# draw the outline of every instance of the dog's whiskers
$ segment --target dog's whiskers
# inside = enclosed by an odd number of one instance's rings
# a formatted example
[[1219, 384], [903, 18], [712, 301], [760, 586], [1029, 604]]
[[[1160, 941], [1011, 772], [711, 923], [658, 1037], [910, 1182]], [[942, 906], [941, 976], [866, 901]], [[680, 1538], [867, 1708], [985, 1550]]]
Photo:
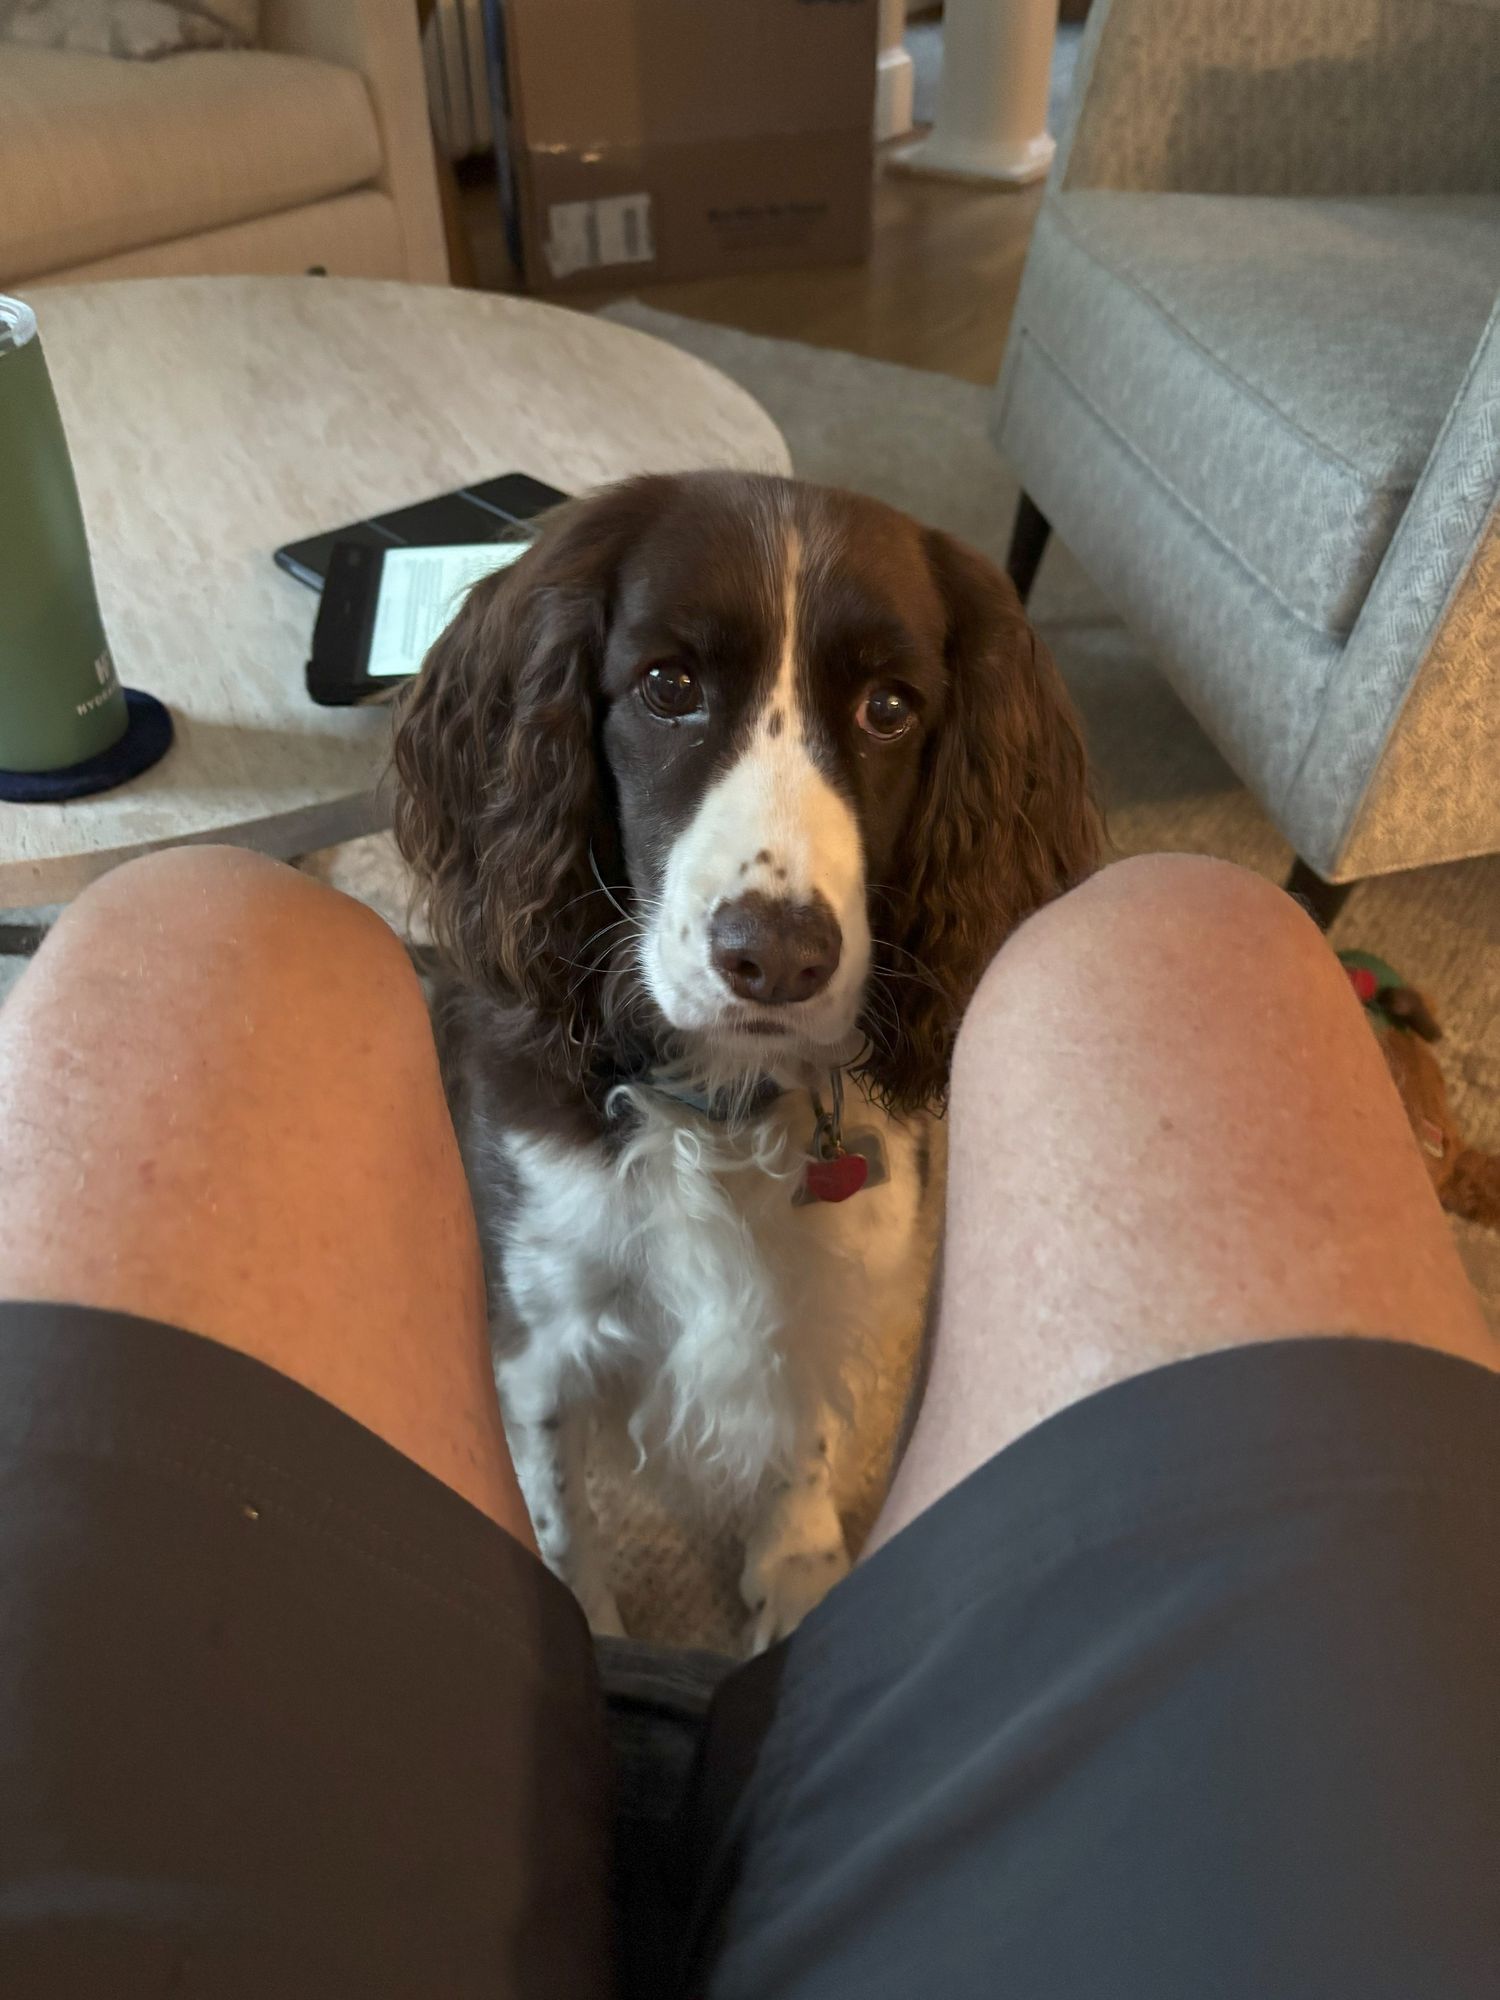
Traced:
[[883, 981], [901, 980], [917, 986], [924, 986], [932, 989], [936, 983], [928, 976], [924, 977], [921, 973], [907, 971], [899, 967], [887, 966], [872, 968], [872, 976]]
[[624, 916], [630, 915], [619, 901], [617, 897], [604, 881], [594, 853], [591, 842], [588, 848], [588, 857], [590, 868], [594, 875], [600, 889], [613, 906]]
[[[558, 962], [572, 969], [586, 972], [599, 969], [607, 958], [611, 950], [617, 949], [622, 940], [616, 939], [611, 945], [607, 946], [603, 954], [582, 959], [559, 958]], [[634, 918], [621, 918], [593, 933], [582, 945], [581, 950], [586, 954], [610, 934], [632, 927], [639, 928]]]
[[[878, 976], [872, 979], [866, 991], [866, 1004], [861, 1020], [861, 1026], [875, 1052], [889, 1059], [894, 1057], [900, 1032], [900, 1011], [894, 997], [885, 989]], [[888, 1023], [878, 1011], [881, 1007], [889, 1008], [891, 1018]]]
[[908, 961], [913, 970], [907, 971], [897, 966], [882, 964], [877, 968], [880, 977], [904, 977], [926, 985], [935, 992], [945, 995], [947, 990], [927, 965], [914, 953], [892, 940], [872, 933], [871, 944], [879, 954], [891, 954]]
[[[579, 993], [590, 978], [602, 976], [606, 979], [618, 977], [632, 968], [611, 963], [612, 955], [620, 950], [627, 940], [616, 940], [599, 956], [578, 968], [579, 976], [569, 987], [566, 998], [570, 1002]], [[568, 961], [571, 965], [577, 962]]]
[[[602, 894], [610, 901], [609, 892], [601, 885], [588, 888], [559, 906], [553, 914], [554, 920], [559, 920], [579, 904], [586, 902]], [[616, 902], [615, 907], [620, 907]]]

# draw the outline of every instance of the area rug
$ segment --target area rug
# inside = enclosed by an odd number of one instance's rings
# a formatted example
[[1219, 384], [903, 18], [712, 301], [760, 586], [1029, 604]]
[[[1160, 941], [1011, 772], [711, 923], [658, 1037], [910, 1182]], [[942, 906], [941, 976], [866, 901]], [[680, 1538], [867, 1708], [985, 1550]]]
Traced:
[[[610, 316], [696, 353], [748, 388], [780, 424], [799, 475], [879, 496], [1003, 559], [1017, 488], [987, 443], [987, 392], [956, 380], [792, 343], [774, 342], [627, 303], [610, 308]], [[1220, 854], [1279, 879], [1291, 861], [1285, 844], [1062, 545], [1053, 542], [1036, 585], [1032, 612], [1080, 704], [1106, 797], [1116, 852], [1175, 850]], [[1500, 1149], [1500, 858], [1370, 881], [1351, 898], [1334, 931], [1334, 943], [1373, 949], [1430, 992], [1447, 1034], [1440, 1050], [1458, 1116], [1476, 1144]], [[735, 1651], [745, 1619], [736, 1591], [736, 1548], [730, 1537], [685, 1531], [629, 1476], [600, 1462], [590, 1483], [617, 1550], [615, 1580], [626, 1622], [636, 1637]], [[909, 1381], [915, 1347], [915, 1330], [889, 1355], [860, 1412], [860, 1451], [844, 1472], [840, 1497], [850, 1527], [861, 1533], [879, 1499]], [[309, 869], [370, 902], [400, 928], [407, 913], [407, 889], [388, 837], [380, 836], [309, 858]], [[1469, 1270], [1500, 1333], [1500, 1238], [1461, 1223], [1455, 1229]]]

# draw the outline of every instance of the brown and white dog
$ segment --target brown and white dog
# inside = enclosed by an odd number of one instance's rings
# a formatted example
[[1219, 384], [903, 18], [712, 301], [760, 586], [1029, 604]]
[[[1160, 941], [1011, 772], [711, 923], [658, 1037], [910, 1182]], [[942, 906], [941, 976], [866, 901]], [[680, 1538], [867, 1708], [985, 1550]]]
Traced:
[[[515, 1461], [545, 1559], [575, 1590], [596, 1630], [622, 1629], [582, 1477], [588, 1424], [606, 1411], [625, 1422], [643, 1461], [674, 1469], [705, 1501], [732, 1498], [748, 1523], [743, 1584], [755, 1647], [786, 1633], [848, 1566], [829, 1465], [852, 1370], [895, 1322], [920, 1314], [929, 1261], [918, 1226], [934, 1112], [942, 1106], [957, 1022], [988, 960], [1020, 919], [1089, 870], [1098, 841], [1083, 752], [1066, 693], [1003, 575], [974, 552], [874, 501], [779, 479], [719, 473], [643, 478], [563, 507], [516, 566], [477, 586], [430, 656], [399, 720], [397, 837], [422, 886], [446, 972], [435, 1002], [440, 1049], [486, 1246], [499, 1391]], [[845, 1133], [814, 1127], [843, 1084]], [[864, 1163], [809, 1168], [845, 1138]]]

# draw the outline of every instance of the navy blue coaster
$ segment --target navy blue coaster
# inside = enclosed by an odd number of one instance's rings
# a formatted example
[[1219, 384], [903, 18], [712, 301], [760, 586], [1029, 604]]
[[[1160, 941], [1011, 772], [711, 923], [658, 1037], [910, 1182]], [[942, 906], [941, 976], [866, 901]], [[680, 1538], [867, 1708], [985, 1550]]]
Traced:
[[0, 801], [20, 803], [62, 802], [109, 790], [148, 770], [162, 758], [172, 743], [174, 730], [171, 714], [162, 702], [148, 693], [128, 688], [124, 690], [129, 717], [128, 728], [120, 740], [103, 753], [64, 769], [33, 773], [0, 770]]

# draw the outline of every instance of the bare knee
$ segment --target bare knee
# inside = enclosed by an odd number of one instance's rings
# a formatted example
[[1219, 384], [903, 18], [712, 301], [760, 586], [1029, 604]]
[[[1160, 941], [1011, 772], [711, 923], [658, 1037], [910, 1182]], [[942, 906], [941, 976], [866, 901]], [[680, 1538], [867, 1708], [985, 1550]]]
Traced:
[[330, 1002], [358, 994], [361, 1033], [380, 1023], [426, 1030], [422, 993], [402, 944], [379, 916], [365, 906], [279, 862], [237, 847], [200, 846], [166, 850], [126, 863], [89, 887], [60, 919], [38, 962], [55, 976], [121, 979], [148, 999], [154, 988], [187, 984], [235, 1003], [225, 1020], [277, 1008], [289, 987], [323, 992]]
[[1321, 934], [1302, 908], [1271, 880], [1231, 862], [1195, 854], [1156, 853], [1123, 859], [1099, 871], [1070, 893], [1042, 909], [1019, 933], [1031, 946], [1073, 948], [1104, 932], [1112, 942], [1150, 938], [1159, 928], [1189, 926], [1203, 936], [1205, 953], [1217, 949], [1238, 953], [1259, 946], [1300, 950], [1321, 944]]
[[[128, 1214], [158, 1250], [157, 1211], [190, 1212], [205, 1188], [225, 1191], [225, 1214], [273, 1206], [268, 1187], [317, 1186], [332, 1164], [350, 1185], [383, 1182], [392, 1150], [422, 1164], [427, 1189], [467, 1216], [424, 996], [404, 950], [390, 929], [368, 909], [282, 865], [238, 851], [197, 847], [127, 863], [88, 890], [62, 917], [0, 1016], [0, 1109], [16, 1109], [15, 1130], [42, 1122], [55, 1137], [54, 1151], [100, 1212]], [[0, 1184], [17, 1172], [0, 1116]], [[25, 1235], [36, 1235], [35, 1215], [11, 1213]], [[224, 1231], [203, 1221], [203, 1241], [224, 1241]]]
[[0, 1293], [63, 1300], [182, 1325], [289, 1375], [379, 1434], [524, 1540], [530, 1534], [503, 1448], [484, 1332], [484, 1289], [475, 1227], [419, 984], [396, 937], [371, 911], [289, 869], [244, 853], [202, 848], [166, 853], [122, 867], [84, 894], [60, 922], [0, 1015]]
[[1049, 1003], [1046, 995], [1078, 991], [1091, 1003], [1114, 1009], [1129, 1008], [1135, 995], [1146, 1009], [1159, 1011], [1227, 981], [1242, 987], [1247, 1002], [1297, 989], [1289, 1007], [1346, 999], [1344, 984], [1322, 934], [1300, 906], [1268, 879], [1226, 861], [1198, 855], [1162, 853], [1134, 857], [1111, 864], [1031, 917], [1010, 939], [986, 972], [965, 1021], [958, 1052], [1016, 1026], [1018, 1017]]
[[1151, 912], [1155, 910], [1188, 911], [1214, 922], [1288, 924], [1295, 932], [1319, 936], [1307, 913], [1276, 884], [1260, 874], [1229, 861], [1199, 854], [1162, 852], [1129, 857], [1106, 866], [1041, 913], [1104, 906]]
[[380, 937], [392, 935], [374, 912], [283, 863], [243, 848], [203, 845], [164, 850], [127, 862], [91, 884], [64, 913], [55, 933], [62, 938], [75, 929], [122, 928], [151, 933], [170, 946], [180, 938], [207, 942], [221, 933], [232, 934], [244, 925], [285, 927], [290, 935], [337, 926], [340, 941], [363, 933], [370, 948], [378, 950]]

